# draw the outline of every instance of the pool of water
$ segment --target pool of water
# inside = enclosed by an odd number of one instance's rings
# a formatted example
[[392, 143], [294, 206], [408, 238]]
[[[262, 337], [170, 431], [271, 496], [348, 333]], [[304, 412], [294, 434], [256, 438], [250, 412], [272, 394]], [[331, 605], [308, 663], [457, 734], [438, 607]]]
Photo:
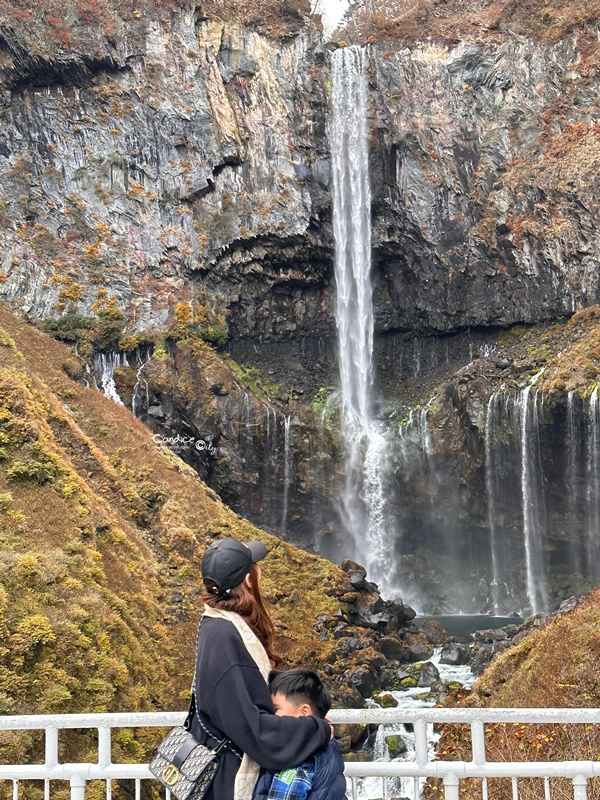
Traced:
[[445, 629], [450, 636], [461, 638], [467, 637], [479, 630], [484, 630], [498, 628], [511, 624], [519, 624], [523, 622], [523, 618], [516, 616], [502, 616], [458, 614], [456, 615], [442, 615], [420, 616], [414, 619], [416, 624], [422, 626], [429, 620], [435, 620]]

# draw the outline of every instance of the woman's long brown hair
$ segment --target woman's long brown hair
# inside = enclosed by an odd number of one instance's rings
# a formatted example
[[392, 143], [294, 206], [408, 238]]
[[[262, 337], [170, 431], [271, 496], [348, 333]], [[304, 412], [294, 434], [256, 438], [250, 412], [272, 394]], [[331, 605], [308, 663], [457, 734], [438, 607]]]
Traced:
[[259, 567], [253, 563], [249, 573], [251, 584], [249, 588], [245, 580], [229, 591], [227, 597], [214, 593], [216, 586], [211, 580], [205, 581], [205, 586], [209, 592], [203, 596], [204, 604], [210, 607], [239, 614], [250, 627], [264, 647], [271, 662], [276, 667], [282, 664], [283, 660], [274, 649], [275, 633], [274, 626], [259, 589]]

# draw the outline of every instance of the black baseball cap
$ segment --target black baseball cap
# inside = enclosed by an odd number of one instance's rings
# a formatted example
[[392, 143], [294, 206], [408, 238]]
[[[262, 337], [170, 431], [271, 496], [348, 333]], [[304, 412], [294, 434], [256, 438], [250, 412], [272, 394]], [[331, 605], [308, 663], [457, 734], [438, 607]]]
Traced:
[[225, 538], [217, 541], [210, 545], [204, 554], [202, 561], [202, 575], [204, 580], [209, 579], [215, 583], [221, 594], [237, 586], [249, 572], [253, 564], [263, 559], [267, 554], [267, 549], [261, 541], [253, 541], [246, 544], [233, 538]]

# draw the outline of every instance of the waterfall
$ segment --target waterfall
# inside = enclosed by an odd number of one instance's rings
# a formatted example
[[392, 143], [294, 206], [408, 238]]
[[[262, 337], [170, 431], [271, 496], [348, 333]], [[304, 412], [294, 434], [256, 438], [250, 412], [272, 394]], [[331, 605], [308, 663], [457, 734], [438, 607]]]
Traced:
[[[529, 385], [516, 393], [502, 390], [493, 394], [488, 401], [485, 418], [485, 482], [489, 538], [490, 602], [495, 613], [505, 613], [519, 609], [515, 602], [529, 606], [533, 613], [549, 611], [549, 595], [547, 569], [543, 541], [547, 526], [543, 463], [540, 445], [539, 397], [533, 386], [542, 373], [538, 373]], [[509, 550], [503, 543], [505, 537], [514, 537], [515, 543]], [[524, 567], [520, 577], [515, 567], [520, 564]], [[517, 600], [509, 599], [517, 593]]]
[[339, 339], [339, 359], [344, 421], [359, 435], [368, 430], [371, 423], [371, 406], [373, 329], [372, 287], [370, 278], [371, 224], [370, 220], [371, 202], [368, 169], [368, 148], [366, 122], [367, 102], [367, 88], [364, 70], [365, 54], [362, 48], [351, 47], [338, 49], [332, 56], [333, 106], [331, 129], [331, 141], [333, 180], [333, 219], [335, 243], [335, 273], [337, 292], [336, 317]]
[[102, 392], [109, 398], [120, 405], [124, 405], [118, 393], [113, 375], [115, 369], [123, 364], [128, 366], [127, 357], [117, 352], [113, 352], [109, 354], [99, 353], [94, 356], [94, 369], [99, 376]]
[[587, 446], [587, 536], [586, 550], [587, 562], [587, 573], [597, 581], [600, 572], [598, 561], [600, 554], [600, 487], [598, 483], [600, 476], [600, 411], [599, 388], [597, 384], [590, 395], [586, 434]]
[[368, 168], [367, 107], [368, 94], [365, 67], [365, 49], [357, 47], [339, 48], [332, 56], [332, 112], [330, 128], [332, 168], [333, 223], [335, 244], [336, 316], [341, 392], [342, 432], [346, 453], [346, 481], [341, 500], [343, 524], [353, 538], [357, 553], [371, 576], [385, 589], [389, 590], [391, 577], [390, 540], [386, 529], [385, 496], [385, 466], [388, 450], [385, 434], [373, 414], [371, 399], [373, 380], [373, 315], [371, 273], [371, 201]]
[[287, 526], [289, 499], [289, 491], [291, 480], [291, 417], [288, 413], [284, 420], [284, 485], [282, 509], [282, 518], [281, 527], [283, 536], [287, 530]]
[[[485, 419], [485, 482], [487, 501], [492, 602], [495, 613], [505, 613], [516, 610], [527, 611], [526, 605], [535, 613], [549, 611], [569, 593], [580, 593], [589, 589], [600, 579], [600, 386], [594, 387], [587, 397], [569, 391], [565, 406], [552, 405], [544, 410], [544, 395], [534, 390], [539, 374], [524, 388], [517, 392], [501, 390], [490, 396]], [[551, 441], [553, 427], [562, 418], [565, 435]], [[508, 597], [515, 592], [517, 607]], [[510, 547], [501, 546], [505, 540], [514, 542]]]
[[523, 512], [523, 538], [525, 547], [527, 595], [533, 614], [548, 610], [542, 543], [543, 496], [539, 486], [542, 470], [539, 448], [539, 431], [537, 397], [532, 391], [538, 373], [527, 387], [521, 391], [519, 399], [521, 431], [521, 481]]
[[428, 405], [419, 410], [412, 409], [409, 413], [408, 419], [400, 425], [398, 432], [399, 440], [399, 454], [402, 459], [405, 471], [414, 466], [416, 460], [423, 472], [429, 472], [432, 467], [433, 452], [431, 438], [431, 434], [428, 416]]
[[276, 435], [277, 431], [276, 426], [277, 419], [275, 410], [273, 408], [274, 422], [271, 429], [271, 408], [269, 404], [264, 404], [265, 416], [265, 423], [264, 428], [265, 432], [264, 451], [265, 449], [264, 462], [264, 482], [263, 495], [268, 491], [271, 485], [271, 477], [270, 472], [273, 444], [276, 443]]
[[[580, 530], [582, 526], [580, 506], [579, 470], [582, 456], [582, 436], [580, 407], [581, 409], [581, 398], [570, 390], [567, 399], [566, 471], [565, 480], [565, 486], [568, 498], [567, 517], [571, 523], [575, 532]], [[570, 539], [570, 567], [575, 574], [583, 574], [585, 567], [585, 554], [582, 550], [580, 536], [572, 535]]]
[[420, 376], [421, 372], [421, 342], [419, 337], [414, 337], [413, 342], [413, 350], [414, 372], [414, 377], [416, 378]]
[[496, 521], [496, 498], [499, 492], [498, 478], [493, 450], [493, 442], [494, 422], [500, 393], [494, 393], [490, 398], [487, 406], [485, 422], [485, 481], [487, 497], [488, 523], [489, 527], [492, 580], [491, 581], [491, 597], [494, 613], [498, 615], [500, 611], [499, 602], [499, 582]]
[[148, 410], [150, 403], [149, 382], [144, 378], [142, 374], [146, 366], [151, 360], [151, 351], [148, 351], [145, 358], [141, 362], [136, 373], [136, 382], [134, 386], [132, 397], [132, 412], [134, 416], [139, 417], [142, 407], [139, 394], [142, 383], [145, 385], [145, 393], [146, 411]]

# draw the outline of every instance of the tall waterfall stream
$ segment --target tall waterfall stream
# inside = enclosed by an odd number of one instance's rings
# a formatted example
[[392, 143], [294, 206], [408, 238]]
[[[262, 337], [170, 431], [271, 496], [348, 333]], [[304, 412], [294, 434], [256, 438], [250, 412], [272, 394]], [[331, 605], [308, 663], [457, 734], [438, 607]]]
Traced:
[[391, 589], [393, 564], [390, 554], [391, 533], [385, 506], [385, 484], [388, 443], [384, 427], [374, 416], [372, 398], [373, 376], [373, 317], [371, 271], [371, 198], [368, 166], [366, 53], [363, 48], [350, 47], [337, 50], [332, 57], [332, 113], [330, 126], [333, 196], [333, 221], [335, 244], [336, 316], [341, 393], [342, 431], [346, 454], [346, 480], [341, 501], [342, 519], [354, 542], [357, 556], [365, 565], [369, 575], [385, 592]]

